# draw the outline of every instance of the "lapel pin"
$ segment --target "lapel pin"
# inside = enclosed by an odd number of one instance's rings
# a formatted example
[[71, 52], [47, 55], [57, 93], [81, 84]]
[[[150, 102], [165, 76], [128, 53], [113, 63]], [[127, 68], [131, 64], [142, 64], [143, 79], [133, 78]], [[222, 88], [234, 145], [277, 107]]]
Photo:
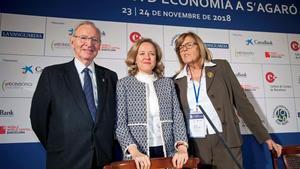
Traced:
[[214, 77], [214, 73], [212, 72], [207, 72], [207, 76], [210, 78]]

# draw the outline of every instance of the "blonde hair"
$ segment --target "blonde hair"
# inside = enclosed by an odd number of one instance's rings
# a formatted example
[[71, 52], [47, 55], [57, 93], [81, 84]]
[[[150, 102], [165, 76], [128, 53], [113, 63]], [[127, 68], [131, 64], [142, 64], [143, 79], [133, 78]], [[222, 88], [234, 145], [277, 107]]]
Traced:
[[156, 64], [153, 70], [153, 71], [156, 75], [159, 78], [163, 77], [164, 73], [164, 65], [162, 62], [162, 53], [161, 49], [158, 44], [151, 39], [149, 38], [143, 38], [135, 42], [129, 50], [127, 54], [127, 57], [125, 61], [128, 67], [128, 74], [133, 76], [137, 74], [138, 70], [138, 68], [136, 64], [136, 59], [138, 51], [141, 45], [141, 44], [146, 42], [150, 43], [154, 46], [156, 54]]
[[212, 59], [212, 55], [210, 51], [206, 46], [202, 40], [198, 35], [193, 32], [185, 32], [187, 33], [183, 33], [176, 39], [175, 44], [175, 50], [180, 64], [180, 68], [179, 72], [184, 68], [185, 64], [182, 59], [180, 55], [180, 47], [184, 41], [186, 37], [192, 37], [196, 42], [200, 50], [199, 52], [200, 58], [200, 66], [202, 66], [203, 65], [205, 60], [207, 61], [211, 61]]

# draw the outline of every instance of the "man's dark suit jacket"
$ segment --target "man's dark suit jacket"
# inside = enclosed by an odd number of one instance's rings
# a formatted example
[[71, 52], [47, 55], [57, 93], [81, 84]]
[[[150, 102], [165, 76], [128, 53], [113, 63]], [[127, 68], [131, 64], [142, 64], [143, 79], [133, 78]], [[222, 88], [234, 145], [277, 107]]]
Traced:
[[72, 62], [46, 67], [43, 71], [41, 75], [35, 92], [33, 96], [30, 115], [32, 127], [37, 136], [47, 152], [47, 169], [90, 169], [94, 152], [96, 156], [99, 167], [112, 161], [115, 114], [115, 91], [117, 79], [117, 73], [95, 64], [95, 72], [97, 84], [98, 100], [98, 105], [96, 118], [95, 122], [93, 121], [86, 102], [84, 94], [76, 68], [73, 59]]

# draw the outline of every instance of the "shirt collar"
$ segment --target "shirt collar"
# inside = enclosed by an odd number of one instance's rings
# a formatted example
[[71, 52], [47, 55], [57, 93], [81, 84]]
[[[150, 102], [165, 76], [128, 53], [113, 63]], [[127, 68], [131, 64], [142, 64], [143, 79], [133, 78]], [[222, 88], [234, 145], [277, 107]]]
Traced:
[[154, 73], [150, 75], [140, 72], [139, 72], [134, 76], [140, 81], [146, 83], [152, 83], [157, 80], [157, 78]]
[[95, 68], [94, 61], [92, 61], [90, 65], [86, 67], [85, 65], [80, 62], [76, 57], [74, 60], [75, 66], [79, 74], [83, 73], [81, 72], [84, 70], [82, 69], [89, 68], [89, 69], [93, 74], [95, 72]]
[[[188, 71], [187, 66], [186, 64], [183, 69], [179, 72], [175, 79], [178, 79], [186, 76], [187, 77], [188, 76], [188, 72], [186, 71]], [[204, 63], [204, 67], [212, 67], [216, 65], [217, 64], [210, 61], [209, 62], [205, 61]]]

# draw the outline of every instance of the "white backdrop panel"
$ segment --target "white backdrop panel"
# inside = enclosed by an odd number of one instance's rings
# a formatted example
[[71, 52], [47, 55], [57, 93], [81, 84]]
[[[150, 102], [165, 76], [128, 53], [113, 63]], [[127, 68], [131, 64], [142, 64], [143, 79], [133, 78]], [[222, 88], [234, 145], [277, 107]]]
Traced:
[[262, 72], [262, 66], [259, 64], [231, 64], [233, 70], [236, 76], [245, 92], [248, 98], [259, 97], [264, 97], [264, 90]]
[[297, 132], [299, 131], [297, 121], [297, 114], [295, 110], [295, 104], [294, 99], [290, 98], [268, 98], [270, 99], [266, 99], [266, 106], [267, 118], [269, 126], [270, 126], [269, 131], [273, 133], [282, 133]]
[[0, 143], [15, 143], [34, 142], [38, 142], [38, 140], [31, 128], [31, 126], [29, 116], [31, 100], [31, 98], [0, 98], [1, 105], [0, 106], [0, 111], [4, 110], [2, 111], [9, 112], [8, 115], [1, 115], [0, 118]]
[[31, 55], [44, 55], [44, 49], [45, 31], [46, 17], [32, 16], [25, 15], [9, 14], [2, 14], [1, 25], [0, 31], [2, 32], [0, 38], [0, 54], [10, 54]]

